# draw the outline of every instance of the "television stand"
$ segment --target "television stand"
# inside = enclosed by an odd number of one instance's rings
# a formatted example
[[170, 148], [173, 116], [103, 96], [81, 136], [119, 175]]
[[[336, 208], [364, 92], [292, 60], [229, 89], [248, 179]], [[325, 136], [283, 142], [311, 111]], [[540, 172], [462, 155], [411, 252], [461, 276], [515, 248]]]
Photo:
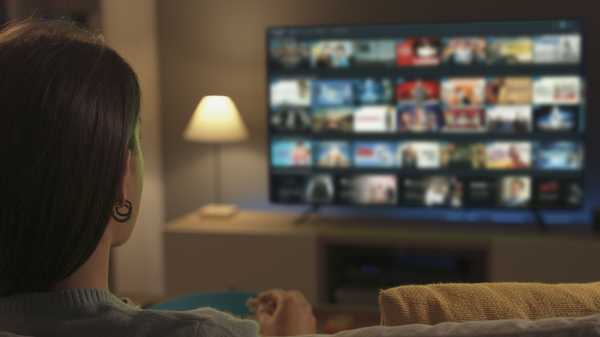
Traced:
[[[299, 221], [299, 214], [289, 212], [261, 211], [242, 209], [236, 216], [227, 218], [200, 217], [196, 210], [170, 222], [164, 231], [165, 295], [171, 297], [197, 292], [219, 292], [231, 289], [255, 292], [270, 288], [297, 289], [303, 292], [311, 302], [319, 307], [326, 305], [333, 311], [362, 305], [365, 293], [352, 291], [365, 283], [376, 286], [378, 269], [394, 283], [410, 282], [451, 281], [455, 272], [462, 276], [453, 280], [501, 282], [516, 282], [535, 281], [552, 283], [600, 281], [600, 269], [592, 267], [595, 256], [600, 256], [600, 241], [597, 236], [552, 230], [542, 235], [531, 226], [505, 226], [497, 228], [478, 226], [450, 227], [442, 222], [436, 227], [414, 222], [400, 222], [394, 219], [338, 216], [334, 217], [321, 213], [309, 220]], [[332, 303], [330, 295], [334, 288], [343, 290], [338, 294], [339, 303]], [[362, 283], [351, 284], [352, 278]], [[339, 268], [332, 264], [341, 260]], [[352, 274], [342, 274], [343, 269]], [[205, 270], [215, 271], [207, 274]]]
[[295, 222], [293, 222], [295, 226], [301, 226], [306, 224], [310, 222], [318, 213], [321, 207], [321, 205], [317, 204], [312, 204], [293, 221]]

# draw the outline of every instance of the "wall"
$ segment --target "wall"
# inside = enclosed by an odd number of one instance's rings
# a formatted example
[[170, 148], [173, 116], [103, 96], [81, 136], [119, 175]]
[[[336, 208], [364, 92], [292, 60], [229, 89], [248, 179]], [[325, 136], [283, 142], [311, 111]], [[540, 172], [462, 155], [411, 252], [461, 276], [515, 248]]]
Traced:
[[145, 176], [141, 210], [136, 228], [129, 242], [124, 246], [115, 250], [114, 267], [114, 282], [117, 292], [123, 294], [163, 294], [163, 284], [162, 241], [161, 231], [164, 220], [163, 189], [162, 175], [159, 78], [156, 21], [156, 8], [154, 0], [103, 0], [101, 6], [103, 31], [108, 44], [117, 50], [133, 67], [139, 78], [142, 94], [142, 104], [141, 108], [142, 126], [141, 130], [145, 164]]
[[[302, 0], [181, 0], [176, 2], [160, 1], [158, 5], [161, 60], [163, 122], [166, 205], [166, 219], [172, 219], [211, 201], [212, 158], [209, 146], [184, 142], [181, 134], [199, 99], [206, 94], [225, 94], [233, 97], [250, 129], [252, 139], [246, 143], [228, 146], [223, 157], [223, 186], [225, 199], [245, 205], [262, 206], [267, 204], [266, 110], [265, 30], [267, 26], [350, 23], [422, 23], [443, 21], [585, 17], [589, 36], [595, 36], [600, 32], [598, 11], [593, 10], [595, 1], [563, 1], [517, 0], [493, 1], [473, 0], [367, 1], [359, 0], [330, 0], [324, 1]], [[600, 39], [589, 39], [589, 59], [598, 59]], [[589, 66], [591, 88], [598, 82], [598, 64], [590, 61]], [[592, 98], [590, 112], [595, 103]]]

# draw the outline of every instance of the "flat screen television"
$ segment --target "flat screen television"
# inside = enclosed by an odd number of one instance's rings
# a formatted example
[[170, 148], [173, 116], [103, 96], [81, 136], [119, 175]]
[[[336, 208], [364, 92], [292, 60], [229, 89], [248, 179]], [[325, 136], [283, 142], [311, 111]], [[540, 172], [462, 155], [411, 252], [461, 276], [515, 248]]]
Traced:
[[274, 27], [267, 30], [270, 201], [279, 204], [299, 204], [469, 209], [580, 209], [585, 201], [584, 189], [586, 108], [582, 23], [577, 20], [548, 20], [409, 25], [370, 25], [294, 27]]

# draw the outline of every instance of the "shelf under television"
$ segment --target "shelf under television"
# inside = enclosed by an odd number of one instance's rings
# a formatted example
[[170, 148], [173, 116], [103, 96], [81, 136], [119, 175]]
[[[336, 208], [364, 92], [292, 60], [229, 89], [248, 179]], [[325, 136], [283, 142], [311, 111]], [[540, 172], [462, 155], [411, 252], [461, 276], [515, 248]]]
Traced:
[[409, 67], [405, 68], [389, 67], [357, 67], [342, 69], [319, 69], [307, 68], [309, 69], [270, 70], [270, 77], [303, 77], [326, 78], [350, 78], [355, 77], [362, 78], [421, 77], [441, 78], [446, 77], [480, 77], [503, 76], [531, 76], [568, 75], [579, 76], [581, 73], [581, 64], [557, 64], [545, 65], [547, 64], [525, 65], [520, 64], [518, 65], [497, 65], [467, 66], [462, 67], [452, 66], [420, 67]]

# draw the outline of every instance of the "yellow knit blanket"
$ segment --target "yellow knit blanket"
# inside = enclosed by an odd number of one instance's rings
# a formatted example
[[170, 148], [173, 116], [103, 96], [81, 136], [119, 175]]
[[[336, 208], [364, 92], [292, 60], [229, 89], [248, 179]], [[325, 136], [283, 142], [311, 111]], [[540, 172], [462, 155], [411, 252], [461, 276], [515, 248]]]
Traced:
[[439, 284], [424, 286], [404, 286], [381, 291], [380, 298], [381, 319], [383, 325], [399, 325], [415, 323], [430, 324], [451, 321], [455, 322], [477, 320], [517, 319], [536, 319], [556, 317], [576, 317], [600, 313], [600, 282], [581, 284], [506, 283], [456, 284]]

